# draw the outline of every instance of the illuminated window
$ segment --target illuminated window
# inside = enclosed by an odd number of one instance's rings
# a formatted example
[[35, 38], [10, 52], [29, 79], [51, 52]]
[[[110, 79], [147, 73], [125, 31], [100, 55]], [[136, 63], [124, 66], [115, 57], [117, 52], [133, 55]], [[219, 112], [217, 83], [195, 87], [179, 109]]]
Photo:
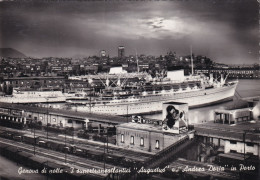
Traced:
[[130, 140], [130, 144], [134, 144], [134, 136], [131, 136]]
[[156, 140], [156, 143], [155, 148], [158, 149], [160, 148], [159, 141], [160, 140]]
[[124, 143], [124, 134], [121, 134], [121, 142]]
[[144, 146], [144, 138], [142, 136], [140, 139], [140, 146]]
[[53, 122], [56, 122], [56, 118], [53, 118]]

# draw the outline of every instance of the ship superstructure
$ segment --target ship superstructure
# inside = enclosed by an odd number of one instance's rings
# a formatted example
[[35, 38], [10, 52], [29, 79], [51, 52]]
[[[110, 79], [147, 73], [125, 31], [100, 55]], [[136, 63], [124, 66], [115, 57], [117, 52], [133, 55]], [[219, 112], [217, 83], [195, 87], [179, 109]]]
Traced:
[[162, 103], [171, 101], [188, 103], [190, 107], [202, 106], [232, 99], [235, 93], [237, 82], [226, 82], [222, 75], [220, 82], [215, 80], [214, 80], [212, 74], [209, 78], [202, 75], [196, 75], [184, 76], [183, 70], [172, 72], [167, 72], [167, 77], [163, 79], [154, 79], [151, 81], [140, 81], [130, 85], [123, 82], [119, 78], [117, 82], [112, 82], [108, 79], [104, 83], [105, 89], [92, 95], [88, 95], [88, 100], [69, 101], [70, 107], [75, 110], [80, 111], [84, 111], [96, 113], [101, 113], [121, 115], [136, 114], [148, 113], [162, 111]]

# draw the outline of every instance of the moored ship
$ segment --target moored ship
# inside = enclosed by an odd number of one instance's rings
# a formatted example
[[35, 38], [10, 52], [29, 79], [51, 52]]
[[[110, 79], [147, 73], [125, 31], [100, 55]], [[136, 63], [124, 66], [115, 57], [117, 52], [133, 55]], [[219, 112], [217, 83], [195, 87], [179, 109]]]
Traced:
[[206, 105], [222, 102], [232, 99], [235, 93], [235, 90], [238, 82], [236, 81], [226, 83], [224, 78], [221, 76], [221, 81], [214, 81], [213, 76], [208, 78], [203, 75], [194, 75], [186, 77], [182, 70], [177, 72], [168, 72], [168, 79], [149, 82], [141, 82], [137, 85], [133, 86], [122, 86], [110, 87], [107, 81], [107, 87], [101, 92], [94, 95], [96, 96], [88, 96], [88, 100], [76, 101], [68, 101], [72, 109], [79, 111], [98, 113], [114, 114], [119, 115], [142, 114], [154, 112], [158, 112], [162, 110], [162, 103], [170, 101], [189, 103], [189, 107], [205, 106]]
[[28, 89], [14, 89], [12, 95], [10, 95], [0, 96], [0, 102], [11, 103], [43, 103], [48, 102], [46, 103], [57, 102], [64, 102], [66, 101], [66, 97], [61, 93], [63, 92], [59, 90], [41, 89], [36, 90]]

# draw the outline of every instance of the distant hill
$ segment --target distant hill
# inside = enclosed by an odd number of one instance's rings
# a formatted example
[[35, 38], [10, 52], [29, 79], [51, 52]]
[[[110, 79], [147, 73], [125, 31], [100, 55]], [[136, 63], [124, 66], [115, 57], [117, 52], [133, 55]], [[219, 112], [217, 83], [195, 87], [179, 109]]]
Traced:
[[12, 48], [0, 48], [0, 57], [5, 57], [5, 58], [9, 57], [14, 58], [24, 58], [27, 56], [22, 53]]

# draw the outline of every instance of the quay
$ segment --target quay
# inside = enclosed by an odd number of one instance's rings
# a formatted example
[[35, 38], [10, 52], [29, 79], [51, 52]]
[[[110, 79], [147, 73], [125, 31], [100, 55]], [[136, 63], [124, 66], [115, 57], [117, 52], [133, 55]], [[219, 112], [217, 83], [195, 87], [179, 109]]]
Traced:
[[72, 111], [64, 109], [60, 109], [48, 108], [34, 106], [17, 104], [3, 103], [0, 102], [0, 118], [4, 120], [8, 120], [13, 121], [19, 123], [27, 124], [31, 122], [41, 122], [42, 125], [53, 125], [59, 127], [72, 127], [76, 130], [77, 129], [83, 129], [87, 126], [91, 124], [93, 126], [97, 126], [100, 131], [101, 126], [105, 127], [112, 126], [128, 122], [128, 117], [123, 117], [111, 115], [103, 114], [98, 114], [86, 112], [82, 112]]

